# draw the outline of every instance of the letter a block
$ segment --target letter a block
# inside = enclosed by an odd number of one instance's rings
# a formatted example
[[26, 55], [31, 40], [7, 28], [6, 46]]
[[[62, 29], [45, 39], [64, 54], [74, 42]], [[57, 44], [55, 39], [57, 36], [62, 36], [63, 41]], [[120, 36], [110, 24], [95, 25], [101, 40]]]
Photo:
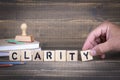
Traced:
[[12, 61], [20, 61], [20, 51], [9, 51], [9, 60]]
[[76, 50], [71, 50], [67, 51], [67, 61], [78, 61], [78, 51]]
[[33, 61], [43, 61], [43, 56], [44, 58], [43, 54], [43, 51], [39, 50], [35, 50], [33, 53]]
[[33, 51], [31, 50], [25, 50], [21, 51], [21, 61], [31, 61], [32, 59], [32, 55]]
[[44, 61], [55, 61], [55, 51], [51, 50], [45, 50], [44, 53]]
[[81, 57], [82, 61], [86, 61], [93, 60], [93, 56], [90, 55], [90, 50], [85, 50], [87, 51], [81, 51], [80, 54], [81, 52]]
[[56, 50], [55, 53], [55, 61], [66, 61], [66, 50]]

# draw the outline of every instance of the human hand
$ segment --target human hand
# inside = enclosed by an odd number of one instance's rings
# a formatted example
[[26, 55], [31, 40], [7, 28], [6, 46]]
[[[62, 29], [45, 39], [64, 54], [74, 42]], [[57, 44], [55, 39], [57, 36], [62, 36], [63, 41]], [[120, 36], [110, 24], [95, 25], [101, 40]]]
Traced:
[[90, 33], [85, 42], [83, 46], [82, 50], [86, 50], [90, 49], [91, 50], [91, 54], [92, 56], [101, 55], [101, 58], [105, 58], [105, 54], [104, 53], [111, 51], [120, 51], [120, 28], [117, 26], [109, 22], [105, 22], [100, 25], [94, 30]]

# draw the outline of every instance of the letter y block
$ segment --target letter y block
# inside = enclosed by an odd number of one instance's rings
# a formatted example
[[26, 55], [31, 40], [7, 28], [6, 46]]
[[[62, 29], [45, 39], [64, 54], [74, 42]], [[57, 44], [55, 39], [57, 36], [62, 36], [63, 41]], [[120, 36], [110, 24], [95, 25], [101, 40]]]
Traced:
[[90, 55], [91, 50], [90, 52], [90, 50], [85, 50], [87, 51], [81, 51], [80, 54], [81, 52], [81, 57], [82, 61], [86, 61], [93, 60], [93, 56]]

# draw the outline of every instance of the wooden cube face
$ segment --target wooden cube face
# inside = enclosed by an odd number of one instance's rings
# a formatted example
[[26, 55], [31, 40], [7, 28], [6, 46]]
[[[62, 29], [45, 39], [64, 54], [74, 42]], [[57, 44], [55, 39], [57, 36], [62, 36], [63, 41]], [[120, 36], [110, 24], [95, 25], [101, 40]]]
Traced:
[[21, 53], [21, 61], [31, 61], [32, 60], [32, 56], [33, 52], [32, 50], [22, 50]]
[[93, 56], [90, 55], [90, 50], [85, 50], [87, 51], [81, 51], [80, 54], [81, 52], [81, 57], [82, 61], [86, 61], [93, 60]]
[[9, 51], [9, 60], [12, 61], [20, 61], [21, 59], [20, 53], [22, 52], [18, 51]]
[[44, 53], [44, 61], [55, 61], [55, 51], [51, 50], [45, 50]]
[[67, 61], [78, 61], [78, 51], [76, 50], [68, 50], [67, 53]]
[[55, 61], [66, 61], [66, 50], [56, 50], [55, 53]]
[[33, 55], [33, 61], [43, 61], [43, 56], [44, 58], [43, 54], [43, 51], [39, 50], [34, 50]]

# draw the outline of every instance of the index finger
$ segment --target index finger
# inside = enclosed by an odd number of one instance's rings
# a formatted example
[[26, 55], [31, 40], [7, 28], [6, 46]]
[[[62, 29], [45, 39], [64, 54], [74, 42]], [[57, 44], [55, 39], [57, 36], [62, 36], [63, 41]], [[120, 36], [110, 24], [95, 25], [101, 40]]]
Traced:
[[108, 26], [107, 26], [103, 24], [101, 24], [101, 25], [91, 32], [87, 38], [83, 46], [82, 50], [86, 50], [91, 49], [97, 45], [97, 44], [101, 43], [101, 36], [105, 37], [105, 39], [108, 31]]

